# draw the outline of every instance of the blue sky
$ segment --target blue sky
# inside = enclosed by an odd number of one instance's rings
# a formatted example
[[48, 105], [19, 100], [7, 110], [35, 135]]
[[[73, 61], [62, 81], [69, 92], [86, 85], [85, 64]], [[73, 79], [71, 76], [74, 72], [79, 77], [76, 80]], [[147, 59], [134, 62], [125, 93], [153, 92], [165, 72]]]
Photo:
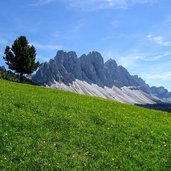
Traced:
[[[28, 38], [29, 42], [35, 46], [37, 50], [37, 59], [42, 62], [48, 60], [56, 55], [57, 50], [62, 49], [66, 51], [76, 51], [78, 55], [92, 51], [99, 51], [103, 56], [105, 61], [110, 58], [115, 59], [117, 63], [126, 67], [131, 74], [136, 74], [140, 76], [149, 84], [159, 86], [163, 85], [171, 91], [171, 9], [171, 0], [0, 0], [0, 55], [3, 56], [4, 50], [6, 45], [11, 45], [16, 38], [21, 35], [24, 35]], [[2, 57], [0, 59], [0, 65], [4, 64]]]

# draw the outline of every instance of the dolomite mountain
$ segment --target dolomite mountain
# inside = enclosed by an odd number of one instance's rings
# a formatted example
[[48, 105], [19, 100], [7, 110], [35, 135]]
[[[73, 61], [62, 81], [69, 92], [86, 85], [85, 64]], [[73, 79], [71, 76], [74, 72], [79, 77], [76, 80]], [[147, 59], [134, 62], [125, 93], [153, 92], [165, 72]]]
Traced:
[[48, 62], [42, 63], [37, 72], [33, 75], [32, 79], [37, 83], [44, 86], [49, 87], [71, 91], [95, 96], [99, 96], [104, 98], [108, 98], [116, 100], [122, 102], [134, 104], [151, 104], [155, 103], [160, 100], [166, 100], [171, 98], [171, 92], [167, 92], [169, 91], [163, 87], [151, 87], [142, 79], [136, 75], [130, 75], [129, 73], [123, 66], [117, 65], [116, 60], [110, 59], [105, 63], [100, 53], [94, 51], [89, 53], [88, 56], [84, 54], [78, 58], [75, 52], [71, 51], [70, 52], [58, 51], [56, 56]]

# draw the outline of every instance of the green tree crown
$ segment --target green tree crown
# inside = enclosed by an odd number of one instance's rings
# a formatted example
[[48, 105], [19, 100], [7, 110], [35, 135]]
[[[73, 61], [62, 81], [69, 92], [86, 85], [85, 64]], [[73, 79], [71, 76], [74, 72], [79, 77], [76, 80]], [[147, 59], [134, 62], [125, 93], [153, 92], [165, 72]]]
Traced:
[[36, 58], [36, 50], [34, 46], [30, 45], [28, 41], [25, 36], [21, 36], [17, 39], [15, 40], [12, 46], [13, 47], [8, 46], [7, 45], [4, 54], [6, 55], [3, 57], [6, 62], [7, 66], [8, 64], [9, 69], [14, 70], [15, 72], [20, 74], [20, 83], [22, 80], [23, 74], [30, 74], [34, 72], [38, 67], [39, 66], [39, 62], [35, 62]]

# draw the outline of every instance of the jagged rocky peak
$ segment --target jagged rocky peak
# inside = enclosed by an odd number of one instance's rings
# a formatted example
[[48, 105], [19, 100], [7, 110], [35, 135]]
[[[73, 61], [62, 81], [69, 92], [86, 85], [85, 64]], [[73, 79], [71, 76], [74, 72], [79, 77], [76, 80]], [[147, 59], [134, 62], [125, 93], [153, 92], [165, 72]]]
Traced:
[[102, 55], [98, 52], [97, 51], [94, 51], [90, 52], [86, 55], [84, 54], [79, 58], [81, 62], [91, 63], [92, 64], [97, 65], [101, 64], [99, 65], [103, 65], [104, 63]]
[[151, 89], [151, 93], [158, 96], [158, 97], [163, 98], [163, 97], [167, 98], [171, 97], [171, 92], [167, 92], [169, 91], [165, 88], [161, 86], [160, 87], [152, 86]]
[[77, 56], [75, 51], [71, 51], [67, 52], [62, 50], [58, 50], [56, 55], [57, 57], [64, 56], [68, 55], [68, 57], [71, 56]]
[[87, 56], [90, 56], [97, 59], [99, 58], [99, 59], [103, 60], [103, 59], [102, 55], [98, 52], [96, 51], [91, 51], [93, 52], [89, 52]]
[[104, 63], [105, 74], [107, 79], [105, 86], [109, 87], [113, 87], [114, 85], [119, 87], [120, 85], [119, 81], [118, 80], [118, 66], [115, 60], [111, 59], [110, 59]]
[[134, 81], [138, 86], [143, 87], [146, 89], [146, 92], [149, 92], [149, 88], [150, 88], [148, 84], [146, 84], [146, 83], [142, 78], [137, 75], [133, 75], [132, 77]]
[[77, 55], [75, 51], [69, 51], [68, 54], [69, 57], [77, 57]]
[[76, 59], [77, 59], [77, 55], [76, 52], [72, 51], [66, 52], [62, 50], [59, 50], [56, 55], [54, 59], [55, 59], [55, 61], [63, 63], [64, 61], [68, 59], [69, 61], [69, 58]]
[[108, 69], [113, 69], [118, 67], [118, 66], [115, 60], [110, 58], [110, 59], [105, 62], [105, 67]]
[[83, 54], [79, 59], [80, 64], [82, 73], [82, 80], [83, 80], [89, 83], [93, 83], [98, 85], [102, 87], [103, 87], [105, 82], [107, 81], [106, 78], [104, 70], [104, 63], [102, 55], [99, 52], [93, 51], [89, 53], [88, 54], [88, 55]]
[[57, 53], [54, 59], [52, 59], [48, 62], [43, 63], [39, 68], [35, 75], [33, 75], [33, 81], [34, 81], [41, 85], [49, 85], [54, 84], [57, 82], [67, 84], [72, 84], [74, 80], [79, 80], [84, 81], [90, 84], [95, 84], [101, 87], [105, 86], [111, 88], [114, 86], [121, 87], [127, 86], [128, 87], [133, 87], [134, 89], [138, 89], [161, 98], [166, 98], [171, 97], [171, 93], [166, 90], [165, 88], [161, 87], [154, 87], [150, 88], [149, 84], [146, 84], [144, 80], [138, 77], [137, 75], [133, 76], [122, 66], [118, 66], [115, 60], [110, 59], [104, 63], [103, 57], [99, 52], [95, 51], [90, 52], [86, 56], [84, 53], [81, 57], [77, 57], [77, 55], [74, 51], [66, 52], [60, 49]]
[[119, 64], [118, 69], [121, 75], [123, 74], [129, 77], [130, 76], [131, 76], [127, 69], [120, 65]]

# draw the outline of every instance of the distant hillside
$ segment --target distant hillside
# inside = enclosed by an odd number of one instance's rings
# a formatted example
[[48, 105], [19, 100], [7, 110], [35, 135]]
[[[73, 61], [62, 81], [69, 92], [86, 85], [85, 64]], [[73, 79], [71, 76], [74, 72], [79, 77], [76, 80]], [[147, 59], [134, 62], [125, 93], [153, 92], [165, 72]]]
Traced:
[[[142, 79], [136, 75], [131, 75], [123, 66], [117, 65], [116, 61], [112, 59], [108, 60], [109, 61], [104, 62], [103, 58], [99, 52], [91, 52], [87, 55], [83, 54], [81, 57], [77, 57], [76, 53], [72, 51], [70, 52], [58, 51], [56, 56], [48, 62], [43, 63], [39, 68], [39, 69], [33, 77], [34, 81], [41, 85], [46, 85], [50, 87], [54, 87], [58, 88], [56, 85], [63, 83], [63, 87], [59, 87], [61, 89], [66, 89], [64, 85], [68, 86], [74, 84], [77, 80], [88, 83], [89, 85], [94, 84], [102, 88], [106, 87], [112, 89], [112, 87], [116, 87], [120, 88], [125, 87], [130, 87], [133, 89], [139, 90], [156, 97], [162, 99], [166, 99], [171, 97], [171, 92], [167, 92], [169, 91], [163, 87], [151, 87]], [[75, 89], [71, 91], [79, 92], [79, 90], [75, 88]], [[88, 94], [93, 94], [93, 91], [89, 92]], [[104, 96], [108, 97], [105, 91]]]
[[109, 100], [62, 91], [35, 86], [22, 84], [0, 80], [0, 152], [0, 170], [78, 170], [152, 170], [158, 170], [169, 171], [171, 167], [171, 152], [170, 148], [171, 142], [171, 115], [167, 113], [163, 112], [146, 109], [131, 105], [124, 104]]

